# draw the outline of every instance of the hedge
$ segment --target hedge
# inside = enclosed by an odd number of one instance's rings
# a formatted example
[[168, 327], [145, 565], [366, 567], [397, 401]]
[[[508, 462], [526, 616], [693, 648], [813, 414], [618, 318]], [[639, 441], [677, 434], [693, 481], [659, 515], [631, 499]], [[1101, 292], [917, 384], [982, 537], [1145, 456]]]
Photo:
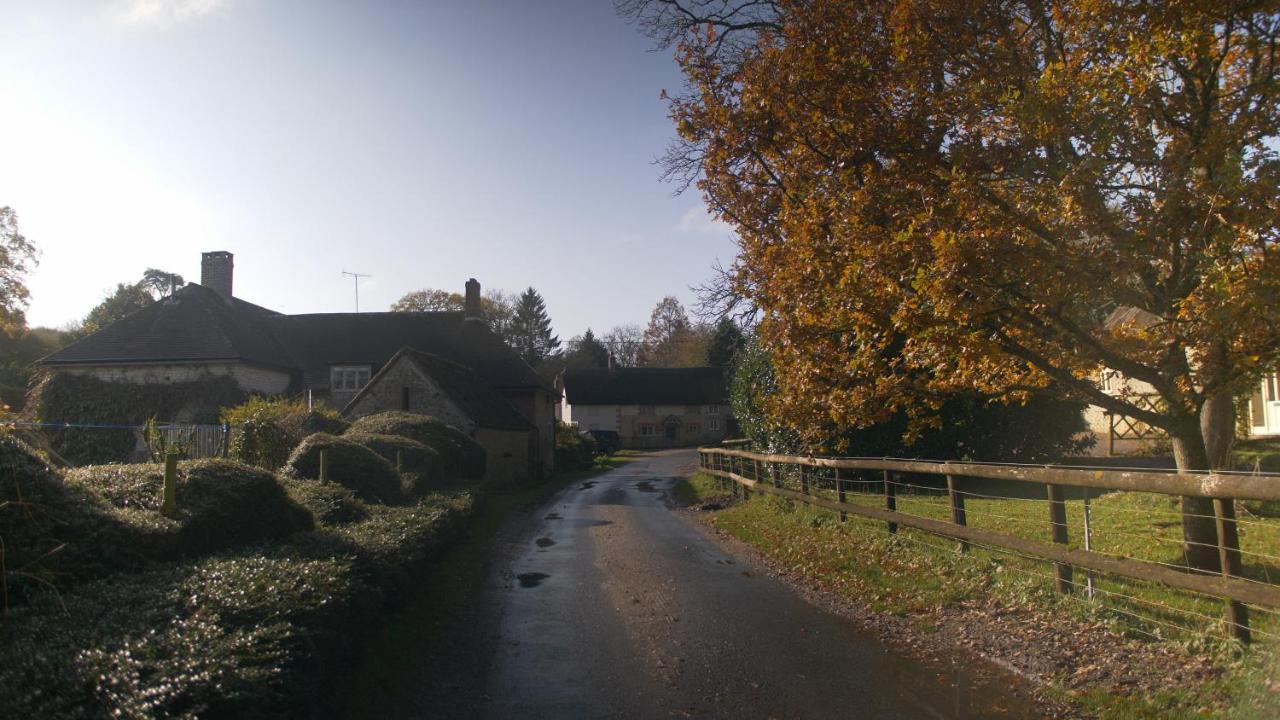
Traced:
[[348, 435], [366, 434], [397, 435], [412, 439], [439, 453], [442, 461], [447, 480], [483, 480], [486, 468], [486, 454], [484, 448], [473, 439], [458, 429], [430, 416], [400, 411], [391, 411], [369, 415], [355, 420], [347, 431]]
[[254, 467], [221, 458], [179, 462], [176, 489], [176, 511], [170, 518], [160, 515], [164, 465], [149, 464], [89, 466], [68, 471], [66, 479], [69, 485], [78, 486], [97, 494], [120, 512], [114, 515], [143, 535], [137, 542], [144, 553], [159, 558], [195, 557], [226, 549], [285, 537], [315, 527], [311, 512], [290, 498], [273, 475]]
[[350, 432], [342, 437], [358, 443], [374, 451], [389, 462], [395, 463], [399, 457], [402, 489], [411, 497], [419, 497], [428, 492], [440, 489], [443, 485], [446, 478], [444, 462], [440, 453], [415, 440], [399, 435], [387, 435], [358, 432]]
[[387, 504], [401, 502], [403, 498], [399, 477], [393, 465], [372, 450], [345, 437], [340, 437], [324, 433], [318, 433], [305, 438], [295, 449], [285, 465], [283, 472], [288, 476], [309, 480], [319, 480], [320, 450], [327, 451], [329, 480], [349, 488], [360, 498], [367, 501]]
[[222, 411], [221, 420], [233, 426], [229, 450], [230, 456], [243, 462], [272, 470], [278, 469], [286, 463], [292, 450], [307, 436], [321, 432], [337, 435], [345, 431], [349, 424], [335, 412], [320, 404], [310, 408], [301, 400], [267, 399], [255, 396], [242, 404]]

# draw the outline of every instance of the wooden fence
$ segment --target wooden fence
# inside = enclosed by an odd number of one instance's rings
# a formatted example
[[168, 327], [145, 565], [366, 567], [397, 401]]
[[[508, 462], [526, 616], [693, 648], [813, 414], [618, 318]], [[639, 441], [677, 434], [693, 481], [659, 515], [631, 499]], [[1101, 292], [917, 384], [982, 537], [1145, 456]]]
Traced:
[[[1072, 569], [1077, 568], [1223, 598], [1226, 605], [1226, 623], [1234, 636], [1247, 643], [1251, 636], [1247, 604], [1280, 609], [1280, 587], [1241, 576], [1241, 553], [1234, 500], [1280, 500], [1280, 475], [1163, 472], [861, 458], [827, 458], [763, 454], [726, 447], [699, 447], [701, 470], [731, 483], [746, 498], [755, 490], [837, 512], [843, 520], [852, 515], [885, 522], [890, 534], [903, 526], [958, 540], [963, 551], [972, 543], [1054, 563], [1057, 590], [1064, 593], [1073, 592]], [[1064, 492], [1082, 489], [1119, 490], [1213, 499], [1221, 574], [1198, 573], [1156, 562], [1067, 547], [1068, 533]], [[967, 477], [1040, 487], [1048, 509], [1044, 519], [1051, 531], [1052, 544], [995, 530], [968, 527], [964, 492], [958, 489]], [[907, 475], [935, 476], [946, 481], [944, 490], [950, 501], [950, 522], [901, 512], [897, 508], [899, 477]], [[865, 488], [873, 483], [880, 488], [883, 507], [847, 502], [853, 488]], [[830, 497], [821, 497], [816, 491], [814, 470], [830, 471]], [[799, 490], [783, 486], [788, 474], [799, 479]]]

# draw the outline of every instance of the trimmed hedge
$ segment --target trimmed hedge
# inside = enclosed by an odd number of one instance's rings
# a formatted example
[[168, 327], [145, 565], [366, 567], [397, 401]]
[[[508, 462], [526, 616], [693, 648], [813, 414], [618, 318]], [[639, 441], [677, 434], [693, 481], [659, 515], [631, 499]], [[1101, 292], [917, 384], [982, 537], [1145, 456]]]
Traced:
[[412, 439], [436, 451], [440, 455], [446, 480], [465, 480], [478, 481], [484, 478], [486, 467], [486, 452], [481, 445], [458, 429], [430, 416], [400, 411], [389, 411], [366, 416], [355, 420], [347, 431], [347, 435], [369, 434], [384, 435], [398, 435]]
[[281, 477], [280, 482], [293, 500], [309, 510], [320, 525], [339, 525], [363, 520], [367, 515], [367, 506], [348, 488], [336, 483], [323, 483], [289, 477]]
[[228, 453], [234, 458], [243, 462], [272, 470], [278, 469], [286, 463], [293, 449], [307, 436], [321, 432], [337, 435], [345, 431], [349, 424], [334, 411], [319, 404], [310, 410], [303, 400], [266, 399], [255, 396], [240, 405], [222, 410], [221, 421], [234, 425]]
[[284, 468], [284, 474], [303, 479], [319, 480], [319, 459], [321, 450], [327, 450], [329, 480], [349, 488], [360, 498], [367, 501], [389, 504], [400, 502], [403, 498], [398, 474], [393, 466], [376, 452], [345, 437], [340, 437], [324, 433], [317, 433], [306, 438], [295, 448]]
[[372, 450], [394, 465], [399, 452], [401, 481], [402, 488], [410, 497], [419, 497], [428, 492], [440, 489], [443, 485], [446, 477], [443, 459], [439, 452], [419, 442], [403, 436], [355, 432], [342, 436]]
[[227, 460], [207, 459], [179, 463], [176, 490], [176, 512], [171, 518], [159, 515], [163, 485], [163, 464], [89, 466], [68, 471], [67, 483], [95, 493], [121, 512], [115, 514], [145, 536], [143, 552], [158, 558], [195, 557], [234, 547], [287, 537], [293, 533], [314, 529], [312, 514], [289, 497], [274, 476], [258, 468]]

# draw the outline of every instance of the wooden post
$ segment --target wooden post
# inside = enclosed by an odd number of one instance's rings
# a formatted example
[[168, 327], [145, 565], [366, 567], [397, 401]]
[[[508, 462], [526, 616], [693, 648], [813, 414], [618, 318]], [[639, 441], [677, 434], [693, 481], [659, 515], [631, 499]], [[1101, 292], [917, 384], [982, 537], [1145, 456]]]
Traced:
[[1109, 422], [1108, 437], [1108, 447], [1107, 456], [1111, 457], [1115, 455], [1115, 416], [1114, 412], [1109, 412], [1108, 415]]
[[174, 451], [165, 455], [161, 513], [166, 516], [172, 516], [176, 511], [176, 475], [178, 456]]
[[402, 472], [402, 450], [397, 448], [396, 455], [395, 468], [397, 472]]
[[[896, 488], [891, 477], [890, 471], [884, 469], [883, 473], [885, 504], [887, 510], [892, 511], [896, 511]], [[897, 523], [890, 521], [888, 524], [888, 533], [895, 534], [898, 528]]]
[[[1238, 532], [1233, 499], [1213, 498], [1218, 540], [1218, 547], [1222, 576], [1241, 576], [1242, 566]], [[1236, 639], [1246, 644], [1252, 642], [1247, 608], [1243, 603], [1227, 598], [1226, 603], [1226, 618], [1229, 630]]]
[[221, 456], [224, 458], [229, 457], [230, 427], [230, 423], [224, 423], [222, 427], [222, 441]]
[[[1065, 505], [1062, 488], [1056, 485], [1046, 484], [1048, 500], [1053, 543], [1065, 545], [1068, 543], [1068, 535]], [[1065, 563], [1055, 563], [1056, 585], [1058, 593], [1069, 594], [1072, 589], [1072, 567]]]
[[328, 462], [328, 453], [327, 449], [321, 449], [319, 455], [319, 482], [327, 482], [329, 473]]
[[770, 468], [770, 473], [772, 484], [775, 488], [781, 487], [781, 475], [777, 463], [771, 463]]
[[800, 465], [801, 479], [801, 490], [804, 495], [809, 495], [810, 493], [808, 473], [806, 471], [806, 466], [802, 464]]
[[[965, 505], [965, 499], [962, 493], [957, 491], [957, 485], [955, 477], [950, 474], [946, 475], [948, 492], [950, 500], [952, 521], [959, 526], [967, 526], [967, 519]], [[958, 540], [958, 548], [960, 552], [968, 552], [969, 548], [969, 543], [965, 540]]]
[[[844, 504], [847, 500], [846, 492], [843, 481], [841, 468], [834, 468], [834, 480], [836, 488], [838, 502]], [[847, 512], [842, 509], [839, 513], [840, 521], [843, 522], [847, 521]]]

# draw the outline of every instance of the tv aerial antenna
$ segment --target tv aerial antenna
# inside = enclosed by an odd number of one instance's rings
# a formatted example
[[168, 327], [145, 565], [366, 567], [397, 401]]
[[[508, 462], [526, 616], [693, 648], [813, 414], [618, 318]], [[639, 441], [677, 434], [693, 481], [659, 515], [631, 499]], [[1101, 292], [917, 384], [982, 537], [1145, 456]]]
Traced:
[[350, 272], [343, 270], [342, 275], [351, 277], [353, 280], [355, 292], [355, 310], [357, 314], [359, 311], [359, 282], [361, 278], [368, 278], [372, 275], [353, 272]]

